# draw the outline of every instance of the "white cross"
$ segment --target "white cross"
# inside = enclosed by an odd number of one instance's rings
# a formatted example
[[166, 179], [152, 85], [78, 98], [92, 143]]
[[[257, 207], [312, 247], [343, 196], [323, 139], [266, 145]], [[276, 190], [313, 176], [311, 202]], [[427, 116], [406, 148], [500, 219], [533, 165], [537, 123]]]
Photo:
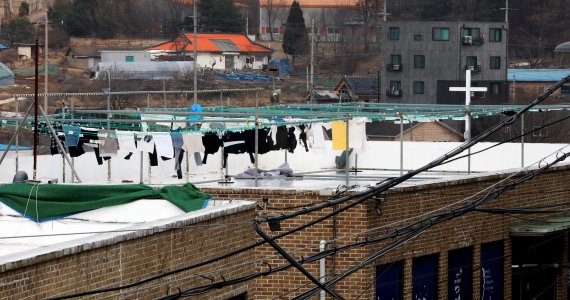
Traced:
[[[488, 88], [484, 87], [471, 87], [471, 70], [466, 70], [466, 82], [465, 87], [449, 87], [449, 91], [465, 91], [465, 105], [469, 107], [471, 103], [471, 92], [486, 92]], [[466, 141], [471, 141], [471, 120], [470, 115], [468, 110], [465, 119], [466, 123], [464, 137]], [[470, 156], [468, 156], [468, 173], [470, 173]], [[470, 147], [467, 152], [470, 154]]]
[[470, 106], [471, 102], [471, 92], [486, 92], [488, 88], [484, 87], [472, 87], [471, 84], [471, 70], [466, 70], [466, 83], [465, 87], [449, 87], [449, 91], [464, 91], [465, 93], [465, 104]]

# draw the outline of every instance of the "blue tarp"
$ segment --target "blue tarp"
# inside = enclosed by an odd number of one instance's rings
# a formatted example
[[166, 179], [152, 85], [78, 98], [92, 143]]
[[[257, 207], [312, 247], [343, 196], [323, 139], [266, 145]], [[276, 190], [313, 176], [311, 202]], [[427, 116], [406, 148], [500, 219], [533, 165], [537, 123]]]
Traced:
[[277, 68], [279, 76], [287, 76], [291, 75], [291, 67], [289, 62], [288, 59], [278, 59], [274, 58], [269, 61], [269, 67], [270, 69], [275, 68]]
[[[18, 149], [21, 150], [29, 150], [33, 148], [31, 147], [19, 146]], [[7, 146], [7, 145], [4, 144], [0, 144], [0, 151], [2, 151], [6, 150]], [[16, 150], [16, 148], [13, 144], [10, 148], [11, 151]]]
[[0, 45], [0, 50], [6, 49], [10, 48], [6, 46], [7, 45], [1, 44]]

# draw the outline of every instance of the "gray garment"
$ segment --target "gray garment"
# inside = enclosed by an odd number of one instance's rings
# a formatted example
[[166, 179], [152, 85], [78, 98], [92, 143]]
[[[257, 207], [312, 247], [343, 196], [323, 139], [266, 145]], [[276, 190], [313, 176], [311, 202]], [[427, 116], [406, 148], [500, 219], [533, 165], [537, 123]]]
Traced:
[[99, 153], [100, 157], [113, 157], [117, 155], [118, 147], [118, 141], [116, 137], [116, 134], [114, 130], [99, 130], [98, 134], [99, 144]]

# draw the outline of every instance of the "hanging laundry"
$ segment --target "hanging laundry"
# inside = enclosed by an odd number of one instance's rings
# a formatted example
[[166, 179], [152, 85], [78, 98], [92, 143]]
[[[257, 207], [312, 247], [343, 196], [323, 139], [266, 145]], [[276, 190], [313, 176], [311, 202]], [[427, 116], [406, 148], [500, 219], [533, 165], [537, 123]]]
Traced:
[[317, 122], [319, 123], [315, 123], [311, 126], [312, 144], [313, 145], [312, 149], [315, 154], [320, 154], [326, 152], [327, 149], [325, 145], [325, 142], [323, 130], [323, 123]]
[[275, 143], [273, 150], [276, 150], [289, 149], [288, 133], [287, 129], [285, 125], [282, 125], [277, 127]]
[[182, 162], [184, 155], [185, 151], [183, 149], [179, 148], [175, 148], [174, 150], [175, 154], [175, 170], [177, 174], [177, 178], [180, 179], [182, 179]]
[[80, 135], [80, 127], [76, 126], [66, 125], [62, 125], [62, 130], [65, 136], [66, 143], [68, 147], [73, 147], [77, 146], [79, 141]]
[[194, 134], [188, 135], [190, 134], [185, 134], [181, 137], [183, 138], [183, 142], [182, 149], [189, 153], [204, 152], [205, 148], [203, 144], [202, 136], [200, 135]]
[[123, 131], [117, 131], [117, 141], [118, 139], [119, 152], [123, 154], [127, 155], [136, 151], [137, 151], [137, 148], [135, 142], [135, 137], [133, 132]]
[[307, 138], [307, 133], [305, 132], [306, 128], [307, 127], [303, 124], [299, 125], [299, 127], [301, 132], [299, 135], [299, 140], [300, 140], [303, 147], [304, 147], [307, 153], [309, 151], [308, 147]]
[[349, 143], [349, 148], [353, 149], [358, 152], [366, 151], [367, 142], [366, 131], [366, 124], [367, 118], [353, 118], [349, 123], [349, 137], [348, 135]]
[[202, 138], [202, 142], [205, 149], [204, 152], [204, 157], [202, 161], [203, 164], [206, 164], [208, 155], [211, 154], [215, 154], [223, 144], [221, 140], [216, 133], [206, 133]]
[[149, 160], [150, 166], [158, 166], [158, 157], [156, 149], [156, 147], [153, 143], [153, 151], [148, 153], [149, 155]]
[[227, 159], [229, 154], [242, 154], [247, 152], [249, 153], [251, 163], [254, 163], [254, 157], [252, 153], [247, 151], [249, 150], [245, 142], [245, 134], [241, 132], [225, 132], [222, 138], [224, 150], [224, 158], [223, 162], [222, 167], [226, 167]]
[[80, 141], [82, 141], [85, 147], [86, 146], [92, 148], [97, 148], [98, 146], [98, 129], [93, 128], [81, 127], [80, 130]]
[[292, 127], [288, 128], [288, 152], [290, 153], [294, 153], [295, 148], [296, 150], [297, 142], [296, 137], [294, 133], [295, 132], [295, 128], [294, 126], [290, 126]]
[[183, 144], [183, 137], [181, 132], [180, 132], [172, 131], [174, 132], [170, 132], [170, 134], [172, 141], [172, 145], [174, 149], [178, 149], [182, 148]]
[[156, 150], [155, 149], [154, 141], [151, 135], [145, 135], [137, 144], [137, 148], [139, 151], [151, 154], [152, 153]]
[[343, 121], [333, 121], [331, 122], [332, 130], [332, 146], [333, 150], [346, 150], [347, 145], [346, 144], [346, 123]]
[[[274, 144], [273, 140], [271, 137], [270, 130], [266, 128], [258, 128], [258, 154], [265, 154], [272, 150], [273, 150]], [[255, 154], [255, 129], [251, 129], [244, 131], [244, 136], [247, 147], [247, 153]]]
[[115, 130], [98, 130], [99, 146], [99, 153], [101, 157], [113, 157], [117, 155], [118, 147], [118, 141], [116, 137], [116, 133]]
[[174, 158], [174, 148], [172, 143], [172, 139], [170, 135], [171, 134], [152, 134], [155, 145], [157, 153], [157, 155], [168, 159]]

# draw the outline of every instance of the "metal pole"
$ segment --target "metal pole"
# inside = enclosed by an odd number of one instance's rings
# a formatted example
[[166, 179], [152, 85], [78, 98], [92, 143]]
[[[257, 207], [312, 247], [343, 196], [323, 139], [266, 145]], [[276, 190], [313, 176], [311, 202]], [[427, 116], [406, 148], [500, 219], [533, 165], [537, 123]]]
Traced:
[[164, 102], [164, 108], [168, 107], [167, 103], [166, 92], [165, 94], [166, 89], [165, 84], [165, 80], [162, 80], [163, 86], [163, 90], [164, 94], [163, 92]]
[[147, 108], [150, 108], [150, 95], [151, 94], [147, 93]]
[[[471, 138], [471, 118], [470, 113], [471, 95], [468, 91], [465, 94], [466, 110], [467, 108], [466, 117], [466, 123], [465, 138], [467, 142], [470, 142]], [[471, 86], [471, 71], [467, 69], [466, 74], [466, 89], [468, 90]], [[469, 175], [471, 172], [471, 148], [468, 148], [468, 155], [467, 159], [468, 165], [467, 171]]]
[[404, 154], [403, 155], [404, 147], [404, 139], [403, 135], [404, 129], [403, 114], [401, 113], [399, 113], [400, 119], [400, 176], [404, 175], [403, 174]]
[[[66, 181], [66, 166], [65, 159], [62, 155], [62, 183], [65, 183]], [[73, 179], [73, 176], [72, 177]]]
[[[326, 258], [321, 258], [319, 262], [320, 262], [320, 281], [323, 285], [326, 281]], [[325, 240], [321, 240], [319, 246], [319, 252], [324, 252], [326, 248], [326, 242]], [[326, 300], [326, 292], [323, 290], [321, 290], [320, 295], [320, 300]]]
[[148, 158], [148, 183], [151, 184], [151, 174], [152, 174], [151, 170], [150, 155]]
[[314, 100], [313, 94], [314, 84], [314, 43], [315, 33], [314, 29], [315, 25], [314, 22], [314, 18], [312, 19], [312, 23], [311, 34], [312, 32], [311, 39], [311, 47], [310, 68], [310, 103], [313, 104]]
[[197, 57], [197, 16], [196, 1], [193, 1], [193, 15], [194, 13], [193, 22], [193, 54], [194, 58], [193, 67], [193, 103], [197, 105]]
[[521, 168], [524, 168], [524, 147], [524, 139], [525, 129], [524, 118], [524, 114], [525, 113], [521, 114]]
[[35, 85], [34, 94], [35, 92], [34, 99], [34, 135], [33, 158], [33, 180], [36, 180], [37, 176], [37, 150], [39, 137], [38, 132], [38, 98], [39, 84], [38, 80], [39, 72], [38, 68], [39, 54], [39, 41], [36, 37], [35, 47], [36, 45], [35, 54], [35, 80], [34, 78]]
[[[16, 150], [15, 164], [16, 172], [20, 171], [19, 170], [19, 134], [16, 132], [15, 142]], [[19, 117], [19, 105], [17, 96], [15, 96], [15, 101], [16, 117]]]
[[223, 103], [223, 94], [224, 93], [220, 92], [220, 106], [224, 106]]
[[48, 37], [48, 8], [46, 4], [45, 21], [45, 31], [44, 52], [45, 56], [44, 60], [44, 89], [45, 93], [44, 98], [44, 110], [47, 114], [48, 110], [48, 86], [49, 85], [48, 80], [49, 60], [48, 53], [49, 48]]
[[350, 185], [349, 184], [349, 164], [350, 166], [349, 159], [349, 122], [350, 116], [348, 115], [347, 114], [345, 123], [346, 127], [346, 137], [345, 154], [346, 162], [345, 166], [346, 180], [346, 186]]
[[[111, 73], [109, 69], [107, 69], [108, 81], [108, 90], [109, 94], [107, 96], [107, 109], [110, 110], [111, 94], [110, 96], [111, 88]], [[107, 179], [110, 184], [111, 181], [111, 177], [112, 173], [111, 168], [111, 159], [107, 159]], [[111, 124], [110, 117], [111, 119], [111, 114], [107, 112], [107, 130], [110, 130]]]
[[186, 160], [186, 182], [189, 182], [189, 152], [187, 151], [185, 152]]
[[[57, 137], [57, 134], [54, 129], [49, 119], [46, 114], [43, 110], [41, 106], [39, 108], [45, 120], [47, 125], [50, 130], [52, 137], [54, 137], [59, 148], [62, 153], [62, 154], [69, 164], [71, 165], [71, 163], [70, 158], [69, 158], [65, 149]], [[81, 183], [81, 180], [78, 175], [76, 171], [72, 165], [71, 169], [73, 176], [78, 179], [76, 180]]]
[[144, 161], [143, 156], [144, 158], [144, 152], [142, 151], [140, 151], [140, 184], [143, 184], [144, 180], [143, 177]]
[[259, 133], [259, 123], [258, 119], [259, 105], [259, 99], [258, 95], [259, 93], [260, 92], [256, 91], [256, 98], [255, 96], [256, 104], [255, 125], [255, 161], [254, 163], [256, 172], [255, 175], [255, 184], [257, 187], [258, 179], [258, 170], [259, 172], [258, 165], [258, 159], [259, 153], [258, 149], [259, 143], [258, 139]]
[[[74, 104], [72, 99], [71, 104], [71, 119], [74, 119]], [[74, 163], [74, 157], [72, 157], [71, 160], [71, 168], [74, 168], [75, 164]], [[75, 179], [72, 175], [71, 180], [71, 182], [74, 183]], [[65, 169], [65, 158], [63, 161], [64, 167], [64, 171]], [[63, 176], [65, 179], [65, 170]]]

